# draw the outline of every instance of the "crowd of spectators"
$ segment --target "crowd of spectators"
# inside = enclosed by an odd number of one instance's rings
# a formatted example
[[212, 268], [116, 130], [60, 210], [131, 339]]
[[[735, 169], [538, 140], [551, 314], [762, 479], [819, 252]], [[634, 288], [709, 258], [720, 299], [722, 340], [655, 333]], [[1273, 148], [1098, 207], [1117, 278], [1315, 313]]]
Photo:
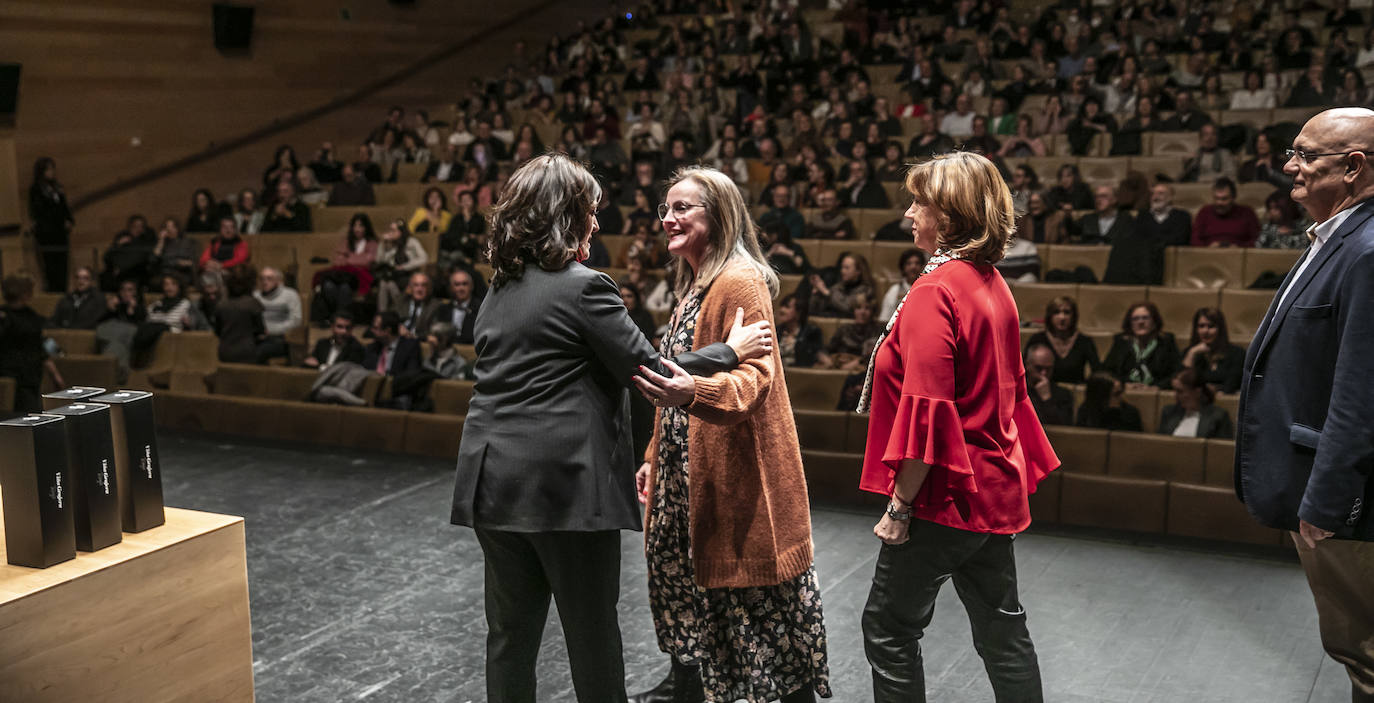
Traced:
[[[156, 231], [138, 214], [111, 240], [99, 272], [82, 269], [49, 325], [97, 328], [102, 343], [122, 350], [121, 369], [164, 330], [211, 329], [220, 335], [222, 360], [264, 362], [285, 356], [292, 331], [308, 321], [333, 330], [298, 363], [323, 368], [358, 355], [341, 335], [341, 321], [354, 321], [389, 339], [361, 363], [377, 371], [394, 371], [397, 339], [429, 341], [439, 351], [471, 340], [473, 319], [481, 301], [486, 237], [484, 215], [520, 163], [551, 148], [585, 160], [606, 191], [598, 214], [603, 233], [632, 236], [615, 259], [596, 241], [589, 266], [623, 268], [622, 297], [648, 337], [674, 305], [655, 213], [663, 180], [681, 165], [704, 162], [730, 175], [756, 205], [763, 248], [780, 273], [801, 276], [801, 284], [778, 305], [779, 342], [789, 365], [846, 370], [860, 380], [878, 332], [925, 262], [916, 249], [900, 257], [900, 280], [878, 281], [862, 254], [844, 253], [831, 262], [810, 262], [800, 240], [910, 240], [908, 220], [860, 228], [851, 209], [900, 209], [892, 194], [907, 164], [954, 148], [981, 152], [999, 165], [1012, 188], [1018, 212], [1018, 238], [1002, 267], [1009, 280], [1038, 277], [1037, 244], [1078, 243], [1110, 246], [1104, 283], [1161, 284], [1165, 246], [1301, 248], [1308, 221], [1288, 196], [1283, 152], [1296, 126], [1217, 119], [1220, 111], [1369, 103], [1364, 74], [1374, 63], [1374, 28], [1343, 0], [1324, 8], [1268, 0], [1250, 4], [1131, 0], [1103, 6], [1064, 0], [1019, 17], [997, 0], [946, 0], [932, 3], [838, 2], [826, 32], [810, 23], [794, 2], [745, 3], [656, 1], [553, 38], [538, 53], [517, 41], [501, 74], [471, 81], [443, 120], [397, 106], [343, 154], [327, 141], [306, 161], [288, 144], [277, 148], [259, 183], [222, 201], [206, 189], [195, 190], [186, 219], [166, 218]], [[1126, 416], [1113, 389], [1138, 384], [1210, 392], [1231, 388], [1212, 366], [1229, 367], [1223, 321], [1218, 352], [1198, 333], [1182, 353], [1149, 304], [1133, 306], [1106, 360], [1046, 316], [1050, 331], [1033, 341], [1027, 358], [1054, 354], [1051, 383], [1088, 383], [1089, 421]], [[327, 266], [307, 281], [251, 267], [254, 238], [278, 232], [311, 232], [313, 208], [375, 205], [374, 187], [416, 173], [428, 185], [411, 217], [374, 224], [364, 212], [353, 216]], [[1123, 171], [1118, 178], [1085, 180], [1073, 162], [1082, 155], [1144, 156], [1153, 136], [1186, 133], [1193, 145], [1174, 175]], [[35, 193], [52, 233], [72, 228], [52, 162], [35, 167]], [[1210, 183], [1212, 202], [1193, 213], [1174, 206], [1175, 182]], [[1261, 213], [1237, 201], [1238, 183], [1266, 183], [1274, 188]], [[1021, 159], [1068, 152], [1050, 181]], [[827, 340], [813, 320], [842, 317]], [[898, 69], [874, 90], [878, 64]], [[163, 300], [142, 304], [144, 287], [163, 291]], [[415, 235], [439, 234], [432, 251]]]

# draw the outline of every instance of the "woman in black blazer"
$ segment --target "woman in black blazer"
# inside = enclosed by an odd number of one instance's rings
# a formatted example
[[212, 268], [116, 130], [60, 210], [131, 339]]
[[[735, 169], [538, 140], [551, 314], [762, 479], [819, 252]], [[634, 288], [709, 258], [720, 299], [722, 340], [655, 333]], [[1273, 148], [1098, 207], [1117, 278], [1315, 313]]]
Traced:
[[1116, 336], [1103, 365], [1104, 369], [1128, 385], [1167, 388], [1173, 376], [1180, 368], [1180, 357], [1174, 335], [1162, 331], [1163, 321], [1158, 309], [1152, 302], [1144, 301], [1130, 305], [1122, 323], [1122, 333]]
[[1240, 387], [1245, 355], [1244, 349], [1229, 342], [1228, 328], [1223, 312], [1216, 308], [1204, 307], [1197, 310], [1193, 316], [1192, 333], [1188, 350], [1183, 354], [1182, 367], [1197, 369], [1203, 381], [1215, 392], [1236, 393]]
[[1096, 372], [1102, 365], [1094, 342], [1078, 330], [1079, 314], [1077, 303], [1072, 297], [1058, 296], [1047, 303], [1044, 320], [1046, 329], [1031, 336], [1023, 350], [1037, 343], [1042, 343], [1051, 348], [1055, 357], [1052, 379], [1053, 383], [1072, 384], [1083, 383], [1086, 375]]
[[1234, 439], [1233, 424], [1228, 412], [1223, 408], [1214, 405], [1214, 392], [1204, 381], [1201, 374], [1195, 369], [1189, 368], [1178, 372], [1171, 381], [1175, 394], [1175, 403], [1162, 408], [1158, 434], [1184, 437]]
[[620, 575], [620, 529], [642, 529], [642, 513], [636, 498], [627, 388], [638, 369], [646, 367], [671, 378], [670, 402], [690, 403], [696, 386], [690, 374], [710, 375], [771, 352], [771, 334], [766, 323], [735, 327], [727, 341], [677, 358], [674, 363], [661, 359], [627, 312], [616, 284], [607, 275], [582, 266], [598, 224], [594, 213], [602, 191], [585, 168], [564, 155], [552, 153], [533, 159], [514, 173], [491, 216], [489, 253], [495, 273], [475, 323], [476, 381], [464, 426], [457, 464], [451, 523], [474, 527], [486, 561], [485, 600], [489, 632], [486, 668], [488, 702], [535, 701], [535, 665], [551, 596], [556, 599], [567, 642], [574, 688], [581, 703], [626, 702], [617, 606]]

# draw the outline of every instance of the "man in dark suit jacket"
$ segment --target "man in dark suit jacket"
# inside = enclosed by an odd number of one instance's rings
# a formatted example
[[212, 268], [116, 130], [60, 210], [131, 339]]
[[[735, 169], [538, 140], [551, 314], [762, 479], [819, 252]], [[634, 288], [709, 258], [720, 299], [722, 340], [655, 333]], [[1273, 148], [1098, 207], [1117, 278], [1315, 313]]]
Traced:
[[1076, 223], [1074, 239], [1077, 244], [1099, 244], [1110, 243], [1130, 232], [1134, 225], [1135, 218], [1118, 208], [1115, 190], [1109, 185], [1099, 185], [1094, 190], [1094, 210]]
[[107, 308], [104, 296], [94, 285], [94, 275], [91, 269], [83, 266], [78, 268], [74, 274], [72, 290], [60, 299], [51, 318], [47, 322], [48, 327], [76, 329], [94, 329], [106, 314]]
[[427, 335], [441, 304], [431, 296], [432, 285], [429, 276], [422, 272], [415, 272], [409, 279], [405, 296], [397, 300], [392, 310], [401, 322], [401, 334], [404, 336], [424, 339]]
[[1137, 284], [1158, 285], [1163, 283], [1165, 249], [1169, 246], [1187, 246], [1191, 241], [1192, 219], [1186, 210], [1172, 207], [1173, 188], [1169, 185], [1161, 183], [1152, 187], [1150, 207], [1133, 218], [1127, 218], [1131, 226], [1126, 232], [1118, 232], [1113, 239], [1103, 282], [1111, 284]]
[[422, 366], [420, 343], [414, 339], [405, 337], [400, 334], [401, 326], [399, 317], [393, 312], [388, 311], [375, 316], [372, 325], [374, 340], [365, 350], [362, 366], [383, 375], [395, 376], [405, 373], [420, 370]]
[[467, 270], [457, 269], [450, 274], [449, 279], [450, 301], [441, 305], [433, 317], [432, 322], [447, 322], [453, 325], [457, 333], [456, 343], [461, 344], [473, 344], [475, 323], [482, 300], [475, 295], [473, 277]]
[[1055, 356], [1052, 348], [1040, 340], [1029, 344], [1024, 353], [1024, 361], [1028, 394], [1038, 417], [1043, 425], [1073, 425], [1074, 413], [1074, 399], [1072, 391], [1052, 381]]
[[1374, 576], [1374, 440], [1370, 419], [1374, 409], [1374, 168], [1374, 111], [1363, 108], [1341, 108], [1324, 111], [1308, 121], [1292, 144], [1297, 153], [1283, 169], [1295, 178], [1292, 196], [1315, 221], [1313, 242], [1283, 282], [1247, 353], [1240, 393], [1235, 454], [1235, 488], [1250, 513], [1265, 525], [1291, 531], [1316, 601], [1323, 647], [1348, 669], [1355, 701], [1374, 701], [1374, 598], [1370, 597]]
[[362, 365], [365, 359], [365, 351], [361, 343], [352, 333], [353, 318], [347, 314], [339, 314], [334, 317], [331, 327], [331, 336], [318, 341], [309, 357], [302, 362], [304, 366], [322, 370], [339, 362], [350, 362]]

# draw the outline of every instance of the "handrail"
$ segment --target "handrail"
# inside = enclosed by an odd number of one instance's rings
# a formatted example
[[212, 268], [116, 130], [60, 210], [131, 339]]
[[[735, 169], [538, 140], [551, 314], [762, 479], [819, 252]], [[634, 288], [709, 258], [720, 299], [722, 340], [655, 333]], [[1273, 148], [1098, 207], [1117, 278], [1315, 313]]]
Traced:
[[274, 119], [269, 123], [220, 142], [212, 142], [203, 150], [118, 180], [108, 185], [96, 189], [73, 200], [70, 207], [74, 211], [173, 173], [198, 164], [243, 146], [300, 125], [363, 99], [413, 76], [470, 48], [474, 39], [507, 29], [528, 18], [531, 13], [539, 12], [557, 4], [559, 0], [542, 0], [533, 6], [526, 8], [494, 25], [484, 27], [422, 57], [387, 75], [369, 82], [322, 105]]

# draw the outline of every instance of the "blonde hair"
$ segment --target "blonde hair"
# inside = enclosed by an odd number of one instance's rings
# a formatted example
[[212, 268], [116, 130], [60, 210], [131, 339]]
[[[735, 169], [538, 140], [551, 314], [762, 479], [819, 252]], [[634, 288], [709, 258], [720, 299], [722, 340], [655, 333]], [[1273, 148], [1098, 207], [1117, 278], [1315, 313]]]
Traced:
[[743, 261], [755, 268], [766, 283], [771, 294], [776, 295], [779, 289], [779, 278], [764, 257], [759, 242], [758, 231], [742, 195], [733, 180], [718, 170], [702, 166], [691, 166], [677, 170], [668, 184], [668, 189], [688, 180], [698, 187], [704, 211], [710, 223], [708, 246], [698, 271], [693, 272], [685, 260], [678, 256], [673, 265], [675, 291], [679, 298], [684, 298], [694, 290], [705, 290], [732, 261]]
[[939, 227], [937, 246], [950, 250], [955, 256], [977, 263], [996, 263], [1002, 259], [1015, 231], [1015, 212], [1010, 192], [999, 171], [987, 158], [972, 152], [956, 152], [938, 156], [912, 167], [906, 176], [905, 187], [912, 194], [916, 204], [929, 207], [936, 211]]

